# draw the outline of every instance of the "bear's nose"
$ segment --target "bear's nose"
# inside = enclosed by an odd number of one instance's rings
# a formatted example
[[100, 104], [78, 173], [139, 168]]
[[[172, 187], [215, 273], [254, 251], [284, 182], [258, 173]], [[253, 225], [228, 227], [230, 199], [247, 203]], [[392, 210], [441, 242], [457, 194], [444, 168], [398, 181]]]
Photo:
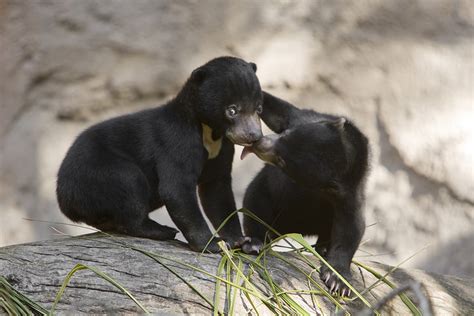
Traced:
[[248, 142], [250, 143], [254, 143], [260, 140], [263, 136], [261, 130], [257, 130], [259, 131], [250, 131], [248, 134]]

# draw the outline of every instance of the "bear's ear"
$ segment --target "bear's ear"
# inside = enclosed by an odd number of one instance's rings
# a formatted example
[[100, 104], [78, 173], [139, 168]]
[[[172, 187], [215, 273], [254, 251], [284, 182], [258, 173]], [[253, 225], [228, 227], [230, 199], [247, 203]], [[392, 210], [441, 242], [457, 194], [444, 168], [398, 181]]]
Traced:
[[255, 73], [257, 70], [257, 65], [255, 63], [251, 62], [249, 62], [250, 65], [254, 71]]
[[202, 83], [205, 79], [207, 75], [207, 73], [205, 69], [201, 67], [200, 67], [196, 69], [191, 73], [191, 81], [198, 85]]
[[342, 117], [341, 117], [337, 119], [332, 122], [332, 124], [336, 127], [341, 131], [345, 130], [344, 129], [344, 126], [346, 122], [346, 119]]

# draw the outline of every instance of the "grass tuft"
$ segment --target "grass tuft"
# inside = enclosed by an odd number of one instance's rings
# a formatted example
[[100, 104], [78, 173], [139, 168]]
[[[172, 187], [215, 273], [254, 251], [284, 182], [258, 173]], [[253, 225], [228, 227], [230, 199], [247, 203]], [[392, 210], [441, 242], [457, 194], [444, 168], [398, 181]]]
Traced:
[[4, 277], [0, 276], [0, 306], [5, 310], [7, 314], [12, 316], [15, 315], [48, 315], [48, 311], [43, 307], [30, 299], [24, 295], [14, 289], [10, 284]]
[[81, 264], [77, 264], [67, 275], [60, 288], [58, 292], [55, 300], [51, 309], [50, 314], [52, 315], [64, 292], [69, 282], [72, 277], [77, 271], [84, 270], [90, 270], [103, 279], [109, 282], [123, 293], [125, 294], [137, 304], [144, 313], [149, 314], [146, 308], [142, 306], [142, 304], [126, 289], [118, 282], [106, 274], [95, 268], [91, 267]]

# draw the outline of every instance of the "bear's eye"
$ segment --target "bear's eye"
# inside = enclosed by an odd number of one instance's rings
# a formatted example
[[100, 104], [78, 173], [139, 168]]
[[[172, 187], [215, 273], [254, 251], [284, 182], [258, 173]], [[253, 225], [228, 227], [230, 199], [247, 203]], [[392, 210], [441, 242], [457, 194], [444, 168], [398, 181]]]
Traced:
[[227, 109], [226, 111], [226, 115], [230, 118], [231, 118], [235, 117], [238, 113], [238, 110], [236, 106], [235, 105], [230, 105]]
[[258, 105], [260, 106], [257, 106], [256, 112], [258, 115], [262, 114], [263, 110], [263, 109], [262, 105]]

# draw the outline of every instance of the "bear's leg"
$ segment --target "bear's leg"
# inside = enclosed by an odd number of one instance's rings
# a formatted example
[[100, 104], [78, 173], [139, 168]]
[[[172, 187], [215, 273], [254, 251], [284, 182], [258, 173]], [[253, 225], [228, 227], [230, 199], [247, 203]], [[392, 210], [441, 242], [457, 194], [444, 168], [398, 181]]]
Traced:
[[[330, 246], [326, 257], [329, 264], [350, 283], [351, 277], [350, 264], [362, 238], [365, 228], [364, 219], [360, 208], [361, 204], [355, 195], [348, 197], [343, 201], [337, 202], [334, 213], [334, 217], [331, 234]], [[346, 296], [350, 295], [350, 290], [338, 277], [332, 270], [325, 265], [320, 268], [320, 274], [321, 278], [325, 283], [331, 292], [340, 294]]]
[[[99, 186], [92, 186], [88, 188], [84, 187], [83, 190], [89, 191], [89, 199], [94, 201], [94, 213], [91, 209], [89, 213], [101, 215], [97, 218], [90, 216], [86, 217], [84, 221], [89, 224], [105, 232], [124, 234], [131, 236], [161, 240], [166, 240], [173, 239], [178, 231], [174, 228], [161, 225], [149, 218], [148, 215], [153, 210], [151, 204], [152, 199], [150, 187], [146, 178], [142, 171], [134, 164], [128, 161], [120, 159], [116, 157], [109, 157], [108, 164], [92, 172], [97, 174], [97, 183], [102, 184]], [[83, 202], [86, 206], [88, 201]]]
[[324, 257], [326, 257], [328, 250], [330, 247], [331, 228], [332, 226], [330, 224], [325, 227], [320, 230], [319, 229], [317, 240], [315, 245], [313, 246], [317, 253]]
[[[274, 202], [271, 196], [273, 196], [267, 190], [264, 185], [259, 183], [264, 181], [263, 176], [259, 174], [248, 187], [244, 197], [243, 206], [244, 207], [270, 226], [274, 225], [273, 210]], [[257, 221], [246, 215], [244, 215], [243, 222], [244, 232], [245, 236], [251, 237], [251, 242], [243, 245], [242, 250], [247, 253], [258, 253], [263, 246], [263, 242], [267, 236], [273, 237], [273, 235], [266, 227]]]
[[[229, 174], [220, 178], [203, 183], [199, 185], [199, 194], [202, 206], [207, 216], [215, 228], [217, 229], [232, 212], [236, 210], [234, 198], [231, 185], [231, 178]], [[218, 233], [222, 237], [232, 246], [240, 239], [242, 238], [242, 231], [237, 213], [227, 221], [225, 225]]]
[[138, 218], [135, 220], [131, 220], [127, 223], [119, 223], [121, 224], [114, 223], [112, 226], [108, 223], [97, 225], [97, 229], [98, 228], [105, 232], [117, 233], [132, 236], [157, 240], [173, 240], [178, 232], [179, 231], [174, 228], [162, 225], [146, 217], [147, 218]]
[[[219, 252], [220, 249], [217, 243], [220, 239], [214, 238], [204, 218], [199, 207], [196, 191], [196, 184], [189, 183], [183, 182], [168, 183], [160, 186], [159, 193], [162, 198], [173, 221], [181, 231], [188, 242], [191, 249], [199, 251]], [[175, 176], [181, 180], [184, 180], [185, 176]], [[210, 240], [212, 241], [207, 245]]]

